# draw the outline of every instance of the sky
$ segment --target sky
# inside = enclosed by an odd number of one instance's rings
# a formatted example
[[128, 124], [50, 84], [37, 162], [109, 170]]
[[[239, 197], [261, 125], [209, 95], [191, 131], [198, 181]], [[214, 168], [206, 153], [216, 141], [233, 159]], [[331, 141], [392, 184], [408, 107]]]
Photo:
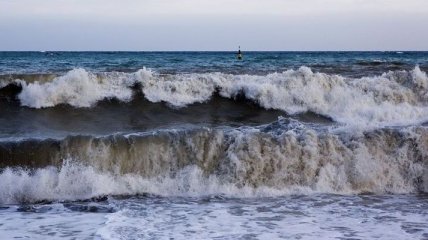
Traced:
[[0, 0], [0, 50], [35, 50], [100, 51], [104, 50], [119, 51], [202, 51], [235, 50], [239, 44], [243, 50], [321, 51], [328, 50], [379, 50], [428, 50], [428, 0], [138, 0]]

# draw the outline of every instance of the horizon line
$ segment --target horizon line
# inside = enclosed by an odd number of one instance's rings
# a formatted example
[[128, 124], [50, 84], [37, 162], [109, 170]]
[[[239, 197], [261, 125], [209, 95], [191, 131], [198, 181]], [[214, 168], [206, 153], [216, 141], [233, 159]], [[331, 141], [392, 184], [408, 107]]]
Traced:
[[[47, 52], [235, 52], [238, 50], [0, 50], [0, 52], [42, 52], [40, 53]], [[244, 50], [246, 49], [240, 51], [251, 52], [428, 52], [428, 50]]]

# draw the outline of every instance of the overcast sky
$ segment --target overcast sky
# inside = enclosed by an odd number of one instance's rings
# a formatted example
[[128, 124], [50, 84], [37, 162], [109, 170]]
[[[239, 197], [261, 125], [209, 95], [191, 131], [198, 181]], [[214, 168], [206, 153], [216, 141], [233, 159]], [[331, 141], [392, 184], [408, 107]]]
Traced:
[[239, 44], [245, 50], [428, 50], [428, 0], [138, 0], [0, 0], [0, 50], [192, 50], [235, 50]]

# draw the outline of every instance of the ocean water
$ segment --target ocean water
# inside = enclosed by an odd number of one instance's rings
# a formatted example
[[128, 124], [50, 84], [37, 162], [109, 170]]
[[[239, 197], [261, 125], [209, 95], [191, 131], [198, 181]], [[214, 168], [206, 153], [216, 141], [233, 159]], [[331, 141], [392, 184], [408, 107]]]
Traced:
[[0, 239], [51, 239], [428, 239], [428, 52], [244, 52], [244, 60], [237, 61], [233, 52], [0, 52]]

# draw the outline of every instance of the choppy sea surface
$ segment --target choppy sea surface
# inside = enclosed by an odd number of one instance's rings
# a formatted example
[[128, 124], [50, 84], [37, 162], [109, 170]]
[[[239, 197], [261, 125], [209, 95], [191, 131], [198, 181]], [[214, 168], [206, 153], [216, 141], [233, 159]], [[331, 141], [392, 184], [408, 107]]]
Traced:
[[244, 60], [238, 61], [233, 52], [0, 52], [0, 239], [375, 239], [428, 239], [428, 52], [244, 52]]

